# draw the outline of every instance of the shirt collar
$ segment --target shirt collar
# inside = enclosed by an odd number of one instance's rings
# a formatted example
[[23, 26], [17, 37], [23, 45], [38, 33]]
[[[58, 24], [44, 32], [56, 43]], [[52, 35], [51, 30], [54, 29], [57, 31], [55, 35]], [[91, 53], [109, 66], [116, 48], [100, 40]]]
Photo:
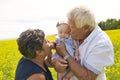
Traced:
[[97, 33], [101, 30], [99, 26], [97, 24], [95, 28], [92, 32], [91, 32], [89, 36], [84, 40], [85, 43], [92, 40], [96, 35], [97, 37]]

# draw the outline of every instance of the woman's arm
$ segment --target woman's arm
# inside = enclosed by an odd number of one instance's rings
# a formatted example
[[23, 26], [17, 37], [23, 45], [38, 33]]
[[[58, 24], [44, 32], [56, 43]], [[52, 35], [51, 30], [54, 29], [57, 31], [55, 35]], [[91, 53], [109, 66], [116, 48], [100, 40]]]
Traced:
[[53, 67], [53, 65], [51, 61], [52, 53], [52, 51], [53, 43], [52, 43], [49, 41], [47, 41], [46, 52], [48, 54], [45, 59], [45, 62], [48, 67]]
[[39, 73], [40, 74], [34, 74], [27, 78], [27, 80], [46, 80], [45, 76], [43, 74]]
[[49, 55], [53, 53], [51, 51], [50, 54], [45, 58], [45, 62], [48, 67], [53, 67], [53, 65], [51, 61], [51, 56], [53, 55]]

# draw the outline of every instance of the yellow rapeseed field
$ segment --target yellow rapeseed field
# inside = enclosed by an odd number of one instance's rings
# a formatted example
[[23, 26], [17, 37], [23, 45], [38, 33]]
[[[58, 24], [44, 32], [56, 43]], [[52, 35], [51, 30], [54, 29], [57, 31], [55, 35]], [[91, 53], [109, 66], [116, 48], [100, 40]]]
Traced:
[[[19, 60], [21, 56], [21, 54], [19, 53], [17, 45], [16, 40], [1, 40], [0, 43], [0, 80], [14, 80], [16, 67]], [[116, 30], [111, 30], [105, 31], [109, 36], [114, 46], [115, 58], [115, 64], [109, 67], [108, 66], [106, 70], [107, 76], [107, 80], [120, 80], [120, 58], [119, 60], [120, 56], [120, 34], [119, 36], [120, 32], [120, 29]], [[58, 80], [56, 78], [56, 73], [54, 69], [52, 68], [49, 69], [51, 70], [54, 80]], [[55, 39], [55, 35], [51, 35], [53, 36], [47, 36], [46, 38], [50, 40], [54, 40]]]

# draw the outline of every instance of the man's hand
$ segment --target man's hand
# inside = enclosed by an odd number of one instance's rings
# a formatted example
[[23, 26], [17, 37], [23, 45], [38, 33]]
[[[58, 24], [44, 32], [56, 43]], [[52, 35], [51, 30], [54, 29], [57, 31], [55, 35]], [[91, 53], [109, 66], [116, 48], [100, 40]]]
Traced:
[[56, 46], [56, 49], [57, 53], [63, 57], [67, 55], [67, 52], [64, 42], [60, 43], [62, 44]]
[[60, 72], [64, 72], [68, 66], [67, 61], [61, 58], [57, 59], [53, 59], [52, 62], [54, 66], [56, 71], [62, 73]]

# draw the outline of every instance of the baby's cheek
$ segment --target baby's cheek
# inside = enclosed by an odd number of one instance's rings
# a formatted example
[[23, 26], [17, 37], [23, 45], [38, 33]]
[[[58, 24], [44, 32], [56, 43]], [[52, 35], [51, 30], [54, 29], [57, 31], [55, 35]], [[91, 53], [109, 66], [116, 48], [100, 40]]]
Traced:
[[66, 34], [65, 38], [69, 38], [70, 35]]

